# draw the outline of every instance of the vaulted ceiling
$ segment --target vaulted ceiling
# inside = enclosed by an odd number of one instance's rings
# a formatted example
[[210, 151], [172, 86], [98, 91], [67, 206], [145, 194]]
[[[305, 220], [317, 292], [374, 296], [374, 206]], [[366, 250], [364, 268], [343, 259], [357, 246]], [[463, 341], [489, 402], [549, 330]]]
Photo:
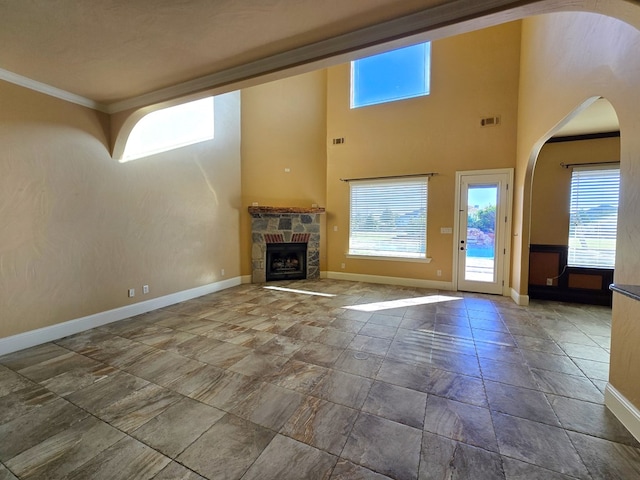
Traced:
[[[516, 8], [521, 16], [561, 1], [467, 0], [17, 0], [0, 0], [0, 78], [22, 84], [31, 82], [31, 86], [45, 92], [52, 86], [59, 97], [69, 93], [74, 101], [111, 113], [152, 104], [222, 85], [257, 77], [298, 65], [330, 58], [412, 35], [445, 30], [450, 34], [456, 30], [450, 27], [473, 21], [476, 29], [481, 27], [483, 18], [490, 24], [505, 11]], [[588, 119], [588, 111], [580, 119]]]
[[[405, 33], [389, 22], [401, 18], [408, 19], [403, 29], [415, 32], [452, 23], [452, 17], [471, 18], [496, 12], [512, 4], [520, 5], [533, 2], [455, 0], [185, 0], [0, 0], [0, 65], [5, 77], [15, 74], [91, 100], [100, 105], [107, 106], [179, 84], [230, 71], [251, 63], [256, 63], [316, 44], [317, 49], [277, 62], [272, 66], [262, 65], [262, 71], [280, 67], [285, 62], [296, 63], [377, 42], [391, 40]], [[342, 43], [326, 43], [353, 32], [364, 32], [364, 36], [345, 38]], [[372, 26], [383, 26], [373, 33], [365, 31]], [[259, 69], [244, 75], [260, 74]]]

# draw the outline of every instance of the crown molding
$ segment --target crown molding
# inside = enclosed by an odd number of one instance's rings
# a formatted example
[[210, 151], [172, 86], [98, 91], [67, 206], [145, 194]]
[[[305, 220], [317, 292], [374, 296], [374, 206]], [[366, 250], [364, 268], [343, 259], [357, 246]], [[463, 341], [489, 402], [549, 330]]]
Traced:
[[99, 111], [108, 113], [108, 107], [95, 101], [55, 87], [29, 78], [4, 69], [0, 68], [0, 79], [16, 85], [72, 103]]

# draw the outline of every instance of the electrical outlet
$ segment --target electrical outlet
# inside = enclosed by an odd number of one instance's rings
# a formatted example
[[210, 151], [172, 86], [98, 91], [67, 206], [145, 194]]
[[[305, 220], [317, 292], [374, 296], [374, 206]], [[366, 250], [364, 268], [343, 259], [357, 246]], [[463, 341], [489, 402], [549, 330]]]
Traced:
[[553, 278], [547, 278], [546, 281], [546, 285], [549, 286], [553, 286]]
[[436, 275], [439, 277], [443, 276], [442, 275], [442, 270], [438, 269], [436, 272]]
[[341, 263], [341, 269], [345, 269], [345, 265], [346, 267], [345, 263]]
[[224, 276], [225, 274], [225, 269], [221, 269], [221, 276]]
[[129, 290], [128, 288], [128, 297], [131, 298], [135, 296], [135, 290], [134, 288], [130, 288]]
[[336, 232], [338, 231], [338, 226], [336, 225], [333, 226], [333, 231]]
[[148, 294], [149, 292], [149, 285], [143, 285], [142, 290], [143, 294]]

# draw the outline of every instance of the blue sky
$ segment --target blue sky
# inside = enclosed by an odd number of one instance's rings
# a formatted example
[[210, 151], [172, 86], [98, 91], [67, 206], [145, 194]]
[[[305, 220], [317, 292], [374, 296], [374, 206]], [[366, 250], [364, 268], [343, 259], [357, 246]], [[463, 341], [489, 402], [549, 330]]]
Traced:
[[474, 206], [478, 206], [481, 208], [485, 207], [489, 205], [496, 205], [497, 201], [497, 186], [491, 186], [481, 187], [475, 186], [469, 188], [468, 193], [468, 205]]

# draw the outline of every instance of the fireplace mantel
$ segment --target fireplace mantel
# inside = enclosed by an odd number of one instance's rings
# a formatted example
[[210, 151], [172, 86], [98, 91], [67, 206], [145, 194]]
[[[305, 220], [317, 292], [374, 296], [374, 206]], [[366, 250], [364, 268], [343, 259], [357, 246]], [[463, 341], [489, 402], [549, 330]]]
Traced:
[[321, 214], [325, 213], [325, 207], [312, 207], [308, 208], [304, 207], [285, 207], [263, 206], [249, 206], [248, 209], [249, 213], [253, 215], [254, 214]]

